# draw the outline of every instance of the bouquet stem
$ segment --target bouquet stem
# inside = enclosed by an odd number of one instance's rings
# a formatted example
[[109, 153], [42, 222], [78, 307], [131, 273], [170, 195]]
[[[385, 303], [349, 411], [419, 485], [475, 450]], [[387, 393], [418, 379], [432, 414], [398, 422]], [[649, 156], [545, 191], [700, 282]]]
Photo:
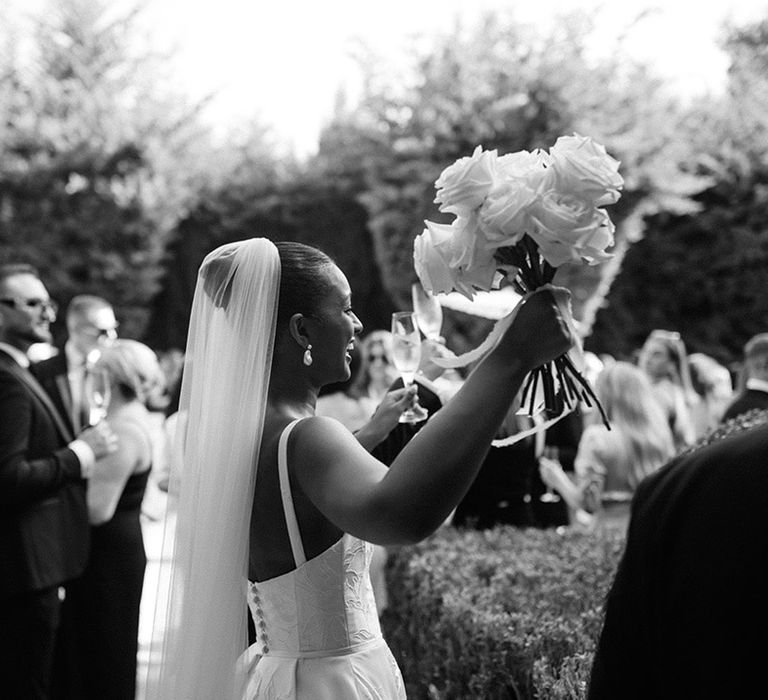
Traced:
[[[532, 417], [535, 412], [535, 401], [540, 381], [544, 397], [544, 409], [547, 417], [552, 418], [561, 415], [566, 406], [572, 410], [580, 400], [590, 407], [596, 406], [606, 427], [610, 430], [610, 424], [603, 408], [589, 383], [576, 368], [568, 355], [564, 354], [553, 361], [539, 367], [530, 373], [521, 397], [521, 406], [528, 406], [528, 412]], [[511, 281], [517, 291], [523, 296], [552, 282], [557, 269], [544, 260], [535, 241], [526, 234], [518, 244], [497, 249], [496, 258], [501, 264], [515, 267], [515, 274]]]

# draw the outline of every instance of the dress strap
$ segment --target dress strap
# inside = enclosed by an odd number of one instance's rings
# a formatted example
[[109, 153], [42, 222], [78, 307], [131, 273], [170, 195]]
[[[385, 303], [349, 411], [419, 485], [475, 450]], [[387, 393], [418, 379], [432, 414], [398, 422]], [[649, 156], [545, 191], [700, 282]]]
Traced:
[[289, 435], [299, 419], [288, 424], [280, 436], [278, 447], [278, 468], [280, 488], [288, 533], [295, 563], [298, 568], [306, 562], [306, 558], [295, 512], [290, 486], [287, 464], [287, 444]]

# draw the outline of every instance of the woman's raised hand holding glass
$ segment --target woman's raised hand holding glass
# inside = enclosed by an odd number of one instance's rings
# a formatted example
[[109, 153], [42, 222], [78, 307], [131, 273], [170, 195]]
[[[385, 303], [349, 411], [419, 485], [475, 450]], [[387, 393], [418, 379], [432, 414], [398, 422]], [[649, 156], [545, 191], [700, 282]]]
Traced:
[[[408, 387], [412, 384], [421, 359], [421, 336], [414, 312], [405, 311], [392, 313], [393, 357], [393, 362], [403, 378], [404, 385]], [[424, 420], [428, 417], [428, 413], [416, 400], [413, 406], [404, 411], [399, 420], [404, 423], [415, 423]]]

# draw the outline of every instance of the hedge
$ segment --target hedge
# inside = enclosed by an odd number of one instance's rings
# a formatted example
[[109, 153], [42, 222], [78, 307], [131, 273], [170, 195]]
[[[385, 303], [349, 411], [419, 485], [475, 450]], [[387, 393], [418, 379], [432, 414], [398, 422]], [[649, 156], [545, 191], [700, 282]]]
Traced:
[[[599, 528], [590, 532], [573, 529], [537, 530], [506, 526], [486, 531], [460, 530], [446, 527], [422, 543], [391, 552], [387, 572], [390, 606], [382, 618], [385, 635], [403, 672], [409, 697], [415, 700], [494, 699], [578, 700], [584, 698], [595, 646], [602, 623], [602, 606], [624, 546], [624, 532], [614, 528]], [[718, 427], [686, 452], [768, 422], [768, 411], [751, 411]]]
[[583, 698], [593, 652], [602, 621], [602, 604], [623, 547], [624, 533], [614, 528], [590, 532], [522, 529], [506, 526], [486, 531], [444, 529], [423, 543], [398, 550], [390, 558], [388, 569], [390, 606], [383, 618], [385, 634], [402, 670], [410, 698]]

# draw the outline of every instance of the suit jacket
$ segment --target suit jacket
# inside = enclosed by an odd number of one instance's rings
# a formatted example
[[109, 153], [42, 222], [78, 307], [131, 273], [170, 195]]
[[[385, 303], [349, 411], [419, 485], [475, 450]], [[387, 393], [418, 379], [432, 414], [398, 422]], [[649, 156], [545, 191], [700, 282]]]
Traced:
[[675, 460], [642, 482], [635, 493], [625, 551], [607, 600], [605, 620], [595, 657], [588, 697], [592, 700], [612, 698], [731, 698], [752, 696], [751, 688], [763, 687], [768, 616], [765, 574], [768, 563], [768, 425], [762, 425], [727, 438]]
[[747, 389], [735, 399], [731, 405], [726, 410], [723, 417], [723, 422], [754, 409], [768, 409], [768, 392], [755, 389]]
[[33, 365], [31, 370], [52, 401], [59, 413], [65, 420], [70, 430], [73, 431], [72, 410], [72, 396], [69, 383], [67, 362], [65, 353], [62, 349], [57, 355]]
[[45, 393], [29, 371], [21, 367], [8, 355], [0, 349], [0, 599], [60, 584], [81, 574], [86, 564], [90, 535], [85, 497], [85, 482], [80, 478], [81, 468], [77, 455], [66, 446], [72, 438], [68, 428]]

